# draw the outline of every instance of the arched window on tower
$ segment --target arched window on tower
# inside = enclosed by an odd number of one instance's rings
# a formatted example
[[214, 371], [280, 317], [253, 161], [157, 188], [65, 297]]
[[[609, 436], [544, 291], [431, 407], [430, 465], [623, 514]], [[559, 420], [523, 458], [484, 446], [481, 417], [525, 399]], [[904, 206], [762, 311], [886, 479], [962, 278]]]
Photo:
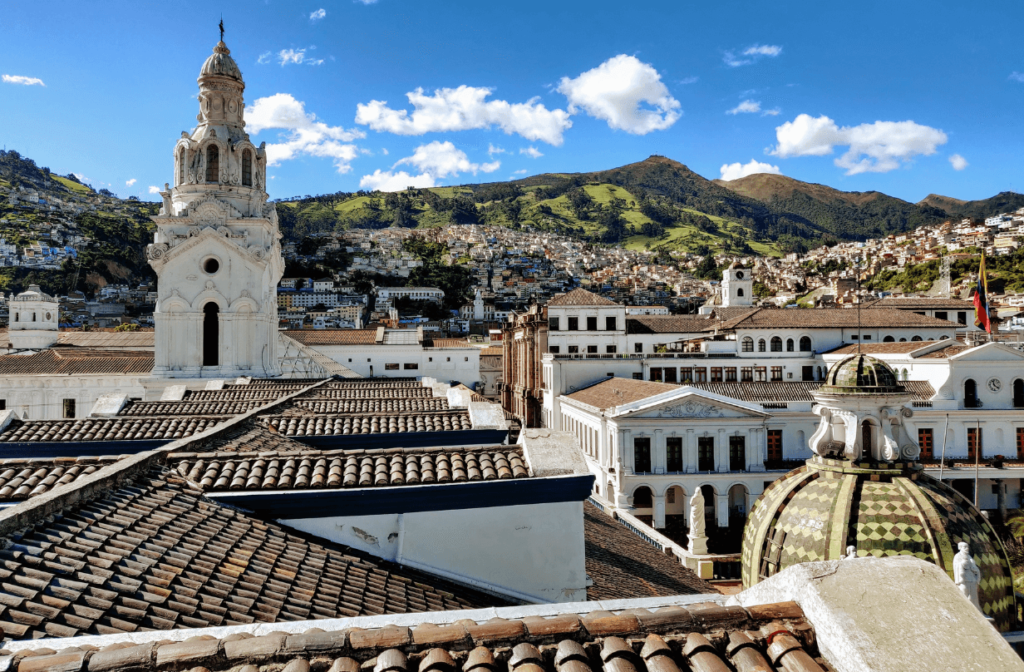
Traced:
[[744, 297], [744, 290], [741, 288], [737, 288], [737, 296], [740, 297]]
[[207, 151], [207, 165], [205, 182], [209, 183], [217, 183], [219, 180], [219, 151], [217, 145], [210, 145]]
[[1024, 408], [1024, 380], [1018, 378], [1013, 381], [1012, 391], [1013, 393], [1013, 406], [1016, 408]]
[[177, 184], [182, 186], [185, 182], [185, 174], [186, 150], [183, 146], [179, 153], [178, 159]]
[[967, 379], [964, 384], [964, 408], [977, 408], [981, 406], [981, 403], [978, 397], [976, 382], [972, 379]]
[[861, 425], [862, 439], [862, 449], [864, 457], [870, 457], [873, 452], [873, 441], [872, 424], [869, 420], [864, 420]]
[[252, 187], [252, 165], [251, 152], [249, 149], [245, 149], [242, 154], [242, 186]]
[[204, 317], [202, 350], [203, 352], [203, 366], [219, 366], [219, 306], [214, 302], [209, 302], [203, 306]]

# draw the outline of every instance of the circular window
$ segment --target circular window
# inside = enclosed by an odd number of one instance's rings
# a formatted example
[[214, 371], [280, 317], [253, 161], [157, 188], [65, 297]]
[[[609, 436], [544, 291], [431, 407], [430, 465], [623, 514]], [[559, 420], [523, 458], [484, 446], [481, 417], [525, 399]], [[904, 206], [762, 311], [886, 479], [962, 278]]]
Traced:
[[743, 279], [744, 277], [744, 275], [742, 271], [737, 271], [736, 276], [737, 279]]
[[47, 312], [45, 315], [45, 319], [46, 321], [50, 321], [52, 318], [52, 316], [50, 312]]
[[214, 258], [209, 258], [204, 261], [202, 266], [204, 271], [208, 274], [215, 274], [219, 269], [219, 261]]

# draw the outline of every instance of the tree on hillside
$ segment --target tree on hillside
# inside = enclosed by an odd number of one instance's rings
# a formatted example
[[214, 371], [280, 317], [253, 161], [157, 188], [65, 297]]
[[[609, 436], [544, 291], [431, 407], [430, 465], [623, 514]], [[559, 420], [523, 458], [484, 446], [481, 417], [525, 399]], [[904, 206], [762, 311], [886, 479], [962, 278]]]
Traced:
[[593, 200], [585, 190], [579, 187], [576, 187], [566, 192], [567, 199], [571, 210], [577, 219], [587, 220], [590, 208], [593, 204]]

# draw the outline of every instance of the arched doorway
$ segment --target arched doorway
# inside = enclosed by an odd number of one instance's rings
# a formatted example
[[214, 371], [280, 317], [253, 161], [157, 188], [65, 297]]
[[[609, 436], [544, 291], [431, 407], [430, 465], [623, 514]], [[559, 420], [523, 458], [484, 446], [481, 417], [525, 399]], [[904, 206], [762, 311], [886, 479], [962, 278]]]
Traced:
[[735, 524], [742, 526], [746, 519], [748, 495], [746, 487], [740, 484], [736, 484], [731, 487], [728, 492], [730, 528]]
[[964, 384], [964, 404], [965, 408], [977, 408], [981, 406], [978, 396], [976, 382], [972, 379], [967, 379]]
[[861, 424], [861, 436], [862, 456], [869, 459], [873, 454], [873, 434], [872, 423], [868, 420], [864, 420]]
[[683, 488], [679, 486], [671, 486], [666, 492], [666, 499], [665, 510], [666, 516], [680, 516], [684, 514], [686, 502], [686, 497]]
[[716, 513], [717, 497], [715, 490], [711, 485], [702, 485], [701, 489], [704, 500], [704, 508], [706, 533], [709, 537], [713, 536], [712, 531], [717, 529], [718, 526]]
[[219, 306], [214, 302], [209, 302], [203, 306], [204, 317], [203, 324], [203, 366], [219, 366]]
[[638, 515], [651, 515], [653, 507], [653, 494], [649, 487], [645, 486], [639, 486], [633, 493], [633, 507]]
[[1024, 380], [1018, 378], [1013, 381], [1013, 406], [1016, 408], [1020, 408], [1024, 407]]

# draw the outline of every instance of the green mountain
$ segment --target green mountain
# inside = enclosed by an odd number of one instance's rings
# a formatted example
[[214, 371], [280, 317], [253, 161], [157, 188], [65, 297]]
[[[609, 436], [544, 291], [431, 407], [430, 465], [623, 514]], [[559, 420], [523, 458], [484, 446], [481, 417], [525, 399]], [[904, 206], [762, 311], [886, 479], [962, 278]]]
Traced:
[[13, 150], [0, 152], [0, 237], [20, 247], [41, 243], [58, 247], [74, 247], [78, 256], [66, 258], [59, 270], [37, 269], [25, 266], [0, 268], [0, 291], [19, 292], [34, 282], [51, 294], [64, 294], [74, 289], [91, 294], [103, 286], [113, 283], [139, 284], [155, 277], [145, 257], [144, 248], [151, 240], [155, 226], [148, 218], [159, 210], [158, 205], [133, 199], [122, 200], [107, 190], [96, 191], [80, 182], [74, 175], [59, 176]]
[[1013, 192], [1002, 192], [990, 198], [972, 201], [966, 201], [938, 195], [931, 194], [921, 201], [919, 205], [924, 204], [937, 208], [945, 212], [950, 218], [962, 218], [981, 219], [1001, 213], [1016, 211], [1024, 206], [1024, 194]]

